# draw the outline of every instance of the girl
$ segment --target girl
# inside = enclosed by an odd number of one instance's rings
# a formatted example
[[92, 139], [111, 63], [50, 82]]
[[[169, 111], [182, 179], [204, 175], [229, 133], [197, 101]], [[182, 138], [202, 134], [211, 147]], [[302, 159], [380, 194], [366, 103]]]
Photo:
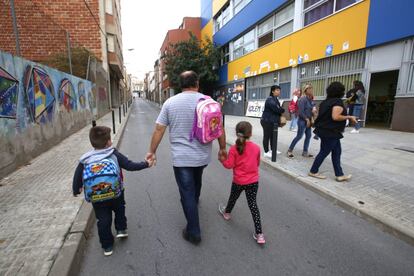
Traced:
[[230, 148], [227, 159], [222, 158], [220, 160], [225, 168], [229, 169], [233, 169], [233, 181], [229, 198], [226, 208], [220, 204], [219, 207], [219, 211], [225, 220], [229, 220], [231, 217], [230, 213], [243, 190], [245, 192], [247, 200], [253, 219], [255, 230], [253, 237], [257, 242], [259, 244], [265, 244], [265, 239], [262, 232], [260, 214], [257, 204], [256, 199], [258, 188], [260, 157], [260, 147], [248, 139], [252, 136], [252, 126], [249, 122], [243, 121], [236, 125], [237, 140], [235, 145]]

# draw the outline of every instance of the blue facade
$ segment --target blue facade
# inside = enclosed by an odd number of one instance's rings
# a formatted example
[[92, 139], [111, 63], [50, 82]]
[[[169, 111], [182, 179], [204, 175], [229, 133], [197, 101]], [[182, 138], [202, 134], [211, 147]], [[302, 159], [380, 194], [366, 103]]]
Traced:
[[219, 79], [218, 83], [219, 85], [223, 85], [227, 83], [228, 75], [228, 64], [225, 64], [219, 68]]
[[368, 47], [392, 41], [400, 39], [414, 35], [414, 18], [413, 14], [414, 8], [414, 1], [410, 0], [371, 0], [366, 46]]
[[221, 29], [214, 35], [214, 42], [219, 45], [223, 45], [227, 43], [251, 27], [255, 25], [259, 21], [264, 18], [278, 8], [288, 0], [256, 0], [252, 1], [237, 14]]
[[204, 28], [212, 18], [212, 0], [201, 0], [201, 28]]

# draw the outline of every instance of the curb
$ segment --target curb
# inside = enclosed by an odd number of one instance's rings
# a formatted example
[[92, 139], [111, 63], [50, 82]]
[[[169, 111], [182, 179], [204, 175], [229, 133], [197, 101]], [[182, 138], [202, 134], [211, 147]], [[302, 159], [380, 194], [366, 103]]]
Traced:
[[[66, 237], [48, 274], [48, 276], [70, 276], [79, 274], [80, 266], [90, 231], [95, 221], [92, 205], [83, 200], [82, 204]], [[129, 119], [131, 111], [133, 105], [131, 105], [126, 115], [126, 118], [119, 128], [117, 137], [113, 139], [115, 147], [119, 146], [123, 137], [124, 131]]]
[[[399, 239], [413, 246], [414, 246], [414, 231], [400, 226], [395, 219], [382, 216], [374, 211], [363, 207], [340, 196], [311, 182], [305, 177], [297, 175], [288, 170], [282, 168], [268, 160], [261, 157], [261, 165], [269, 169], [277, 170], [303, 187], [319, 195], [344, 209], [365, 220], [372, 223], [383, 231], [390, 234]], [[227, 142], [225, 143], [230, 146], [234, 144]]]

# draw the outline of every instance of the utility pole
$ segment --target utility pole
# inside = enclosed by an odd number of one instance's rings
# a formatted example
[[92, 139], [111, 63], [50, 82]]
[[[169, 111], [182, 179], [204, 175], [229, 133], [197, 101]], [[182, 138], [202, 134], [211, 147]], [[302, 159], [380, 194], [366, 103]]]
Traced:
[[16, 52], [17, 56], [21, 56], [20, 49], [19, 39], [19, 35], [18, 30], [16, 17], [15, 10], [14, 0], [10, 0], [11, 11], [12, 15], [13, 26], [16, 43]]

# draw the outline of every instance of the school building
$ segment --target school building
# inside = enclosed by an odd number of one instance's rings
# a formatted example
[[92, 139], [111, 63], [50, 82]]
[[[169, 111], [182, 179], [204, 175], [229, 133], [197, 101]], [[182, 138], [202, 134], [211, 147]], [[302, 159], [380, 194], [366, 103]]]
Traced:
[[219, 86], [213, 95], [223, 103], [224, 114], [255, 116], [260, 116], [265, 98], [269, 95], [271, 85], [278, 84], [282, 89], [281, 99], [286, 108], [291, 98], [291, 93], [295, 87], [301, 87], [306, 83], [311, 83], [314, 87], [315, 98], [318, 102], [325, 98], [325, 89], [331, 81], [340, 81], [345, 85], [347, 90], [351, 88], [354, 80], [363, 81], [366, 91], [365, 117], [367, 126], [414, 132], [414, 18], [412, 14], [414, 7], [414, 1], [408, 0], [222, 0], [201, 0], [202, 37], [208, 36], [221, 47], [222, 53]]

